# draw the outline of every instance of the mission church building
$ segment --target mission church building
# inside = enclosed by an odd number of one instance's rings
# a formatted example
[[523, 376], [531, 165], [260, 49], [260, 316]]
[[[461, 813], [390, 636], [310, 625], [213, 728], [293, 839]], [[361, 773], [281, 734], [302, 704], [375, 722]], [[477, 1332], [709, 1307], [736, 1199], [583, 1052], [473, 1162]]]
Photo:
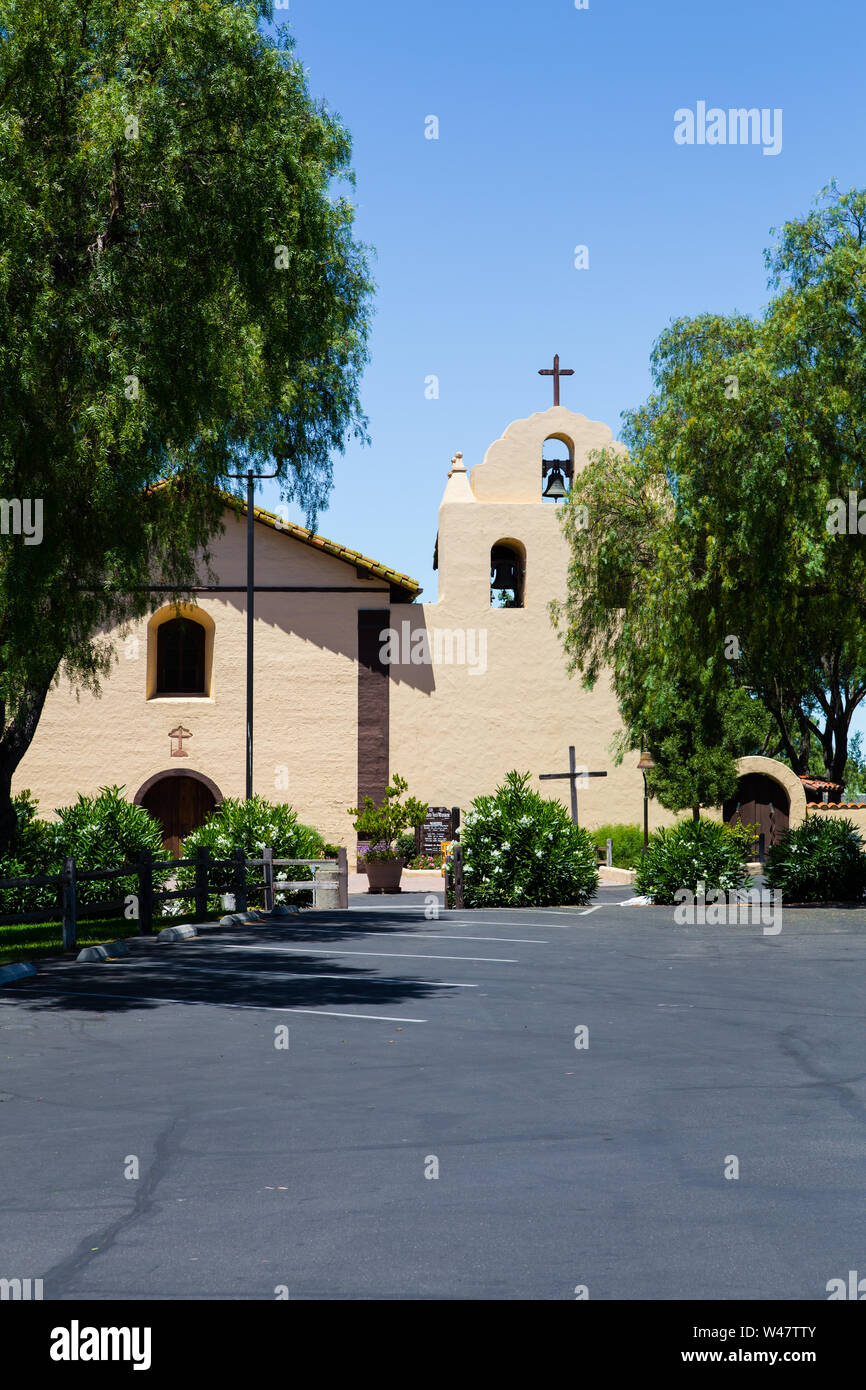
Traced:
[[[453, 457], [439, 510], [435, 557], [439, 589], [437, 602], [419, 603], [419, 585], [408, 576], [264, 511], [255, 511], [255, 619], [254, 792], [292, 805], [301, 819], [353, 853], [356, 838], [345, 810], [369, 794], [378, 799], [395, 771], [407, 779], [410, 793], [435, 806], [467, 809], [474, 797], [493, 791], [510, 769], [531, 772], [535, 788], [570, 805], [569, 780], [539, 782], [539, 775], [568, 772], [570, 746], [578, 769], [606, 773], [577, 787], [579, 821], [589, 828], [607, 822], [641, 822], [644, 786], [635, 755], [617, 768], [610, 749], [619, 724], [615, 698], [604, 680], [591, 693], [567, 675], [563, 647], [549, 616], [548, 603], [565, 595], [568, 553], [552, 493], [563, 494], [568, 477], [585, 466], [589, 452], [613, 441], [609, 428], [559, 405], [511, 424], [469, 473], [460, 454]], [[241, 505], [225, 508], [225, 532], [211, 543], [216, 585], [201, 581], [193, 605], [156, 604], [150, 617], [115, 635], [117, 659], [98, 696], [74, 691], [64, 676], [49, 694], [36, 736], [18, 771], [15, 788], [31, 788], [43, 815], [105, 785], [118, 784], [160, 818], [171, 850], [226, 796], [243, 798], [245, 785], [246, 519]], [[673, 819], [651, 802], [653, 824]]]

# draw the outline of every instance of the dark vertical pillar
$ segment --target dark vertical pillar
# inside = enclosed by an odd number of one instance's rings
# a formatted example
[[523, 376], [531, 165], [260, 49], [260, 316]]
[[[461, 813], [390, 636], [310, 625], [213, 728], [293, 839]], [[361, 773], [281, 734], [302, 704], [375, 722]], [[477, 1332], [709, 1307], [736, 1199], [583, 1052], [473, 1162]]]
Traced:
[[390, 608], [358, 611], [358, 732], [357, 736], [358, 786], [358, 806], [362, 806], [364, 796], [368, 795], [378, 801], [382, 798], [389, 779], [389, 706], [390, 678], [389, 667], [380, 660], [380, 650], [385, 640], [380, 634], [390, 626]]

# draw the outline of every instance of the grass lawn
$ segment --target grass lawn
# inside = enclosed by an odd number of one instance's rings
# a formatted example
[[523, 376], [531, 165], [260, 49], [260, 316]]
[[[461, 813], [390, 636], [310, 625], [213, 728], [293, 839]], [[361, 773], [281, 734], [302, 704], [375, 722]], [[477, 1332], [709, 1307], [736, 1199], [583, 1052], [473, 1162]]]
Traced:
[[[63, 955], [61, 921], [31, 924], [0, 925], [0, 965], [42, 957]], [[119, 917], [106, 919], [91, 919], [79, 921], [77, 928], [77, 943], [72, 953], [65, 953], [73, 958], [82, 947], [139, 935], [138, 922]], [[197, 920], [194, 916], [174, 916], [153, 917], [154, 936], [163, 927]]]

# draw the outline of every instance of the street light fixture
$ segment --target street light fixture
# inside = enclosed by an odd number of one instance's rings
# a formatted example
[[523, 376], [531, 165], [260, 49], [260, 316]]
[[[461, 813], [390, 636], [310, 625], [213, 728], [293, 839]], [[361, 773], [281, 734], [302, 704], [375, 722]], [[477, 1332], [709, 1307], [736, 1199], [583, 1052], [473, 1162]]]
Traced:
[[647, 770], [654, 768], [655, 764], [650, 753], [646, 748], [645, 739], [642, 737], [641, 753], [637, 768], [643, 772], [644, 794], [644, 841], [643, 854], [646, 854], [648, 847], [648, 806], [649, 796], [647, 780]]

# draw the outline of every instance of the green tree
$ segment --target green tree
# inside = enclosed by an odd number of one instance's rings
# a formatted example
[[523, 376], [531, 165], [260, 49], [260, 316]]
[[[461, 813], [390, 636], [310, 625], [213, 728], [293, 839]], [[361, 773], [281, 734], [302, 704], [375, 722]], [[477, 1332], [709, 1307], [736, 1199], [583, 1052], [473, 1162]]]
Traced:
[[0, 494], [9, 505], [29, 499], [29, 533], [0, 537], [0, 853], [15, 837], [10, 781], [35, 732], [48, 690], [61, 669], [79, 686], [95, 689], [112, 663], [107, 630], [149, 610], [146, 585], [160, 582], [180, 596], [194, 580], [197, 553], [208, 567], [208, 541], [220, 529], [221, 488], [244, 466], [278, 470], [284, 498], [300, 503], [312, 525], [331, 488], [331, 452], [365, 429], [357, 392], [366, 353], [370, 289], [365, 251], [353, 238], [353, 210], [338, 181], [351, 178], [349, 137], [338, 119], [312, 99], [288, 35], [265, 39], [256, 25], [273, 10], [260, 0], [53, 0], [47, 7], [24, 0], [0, 0]]
[[[610, 667], [631, 746], [658, 724], [658, 710], [678, 696], [698, 712], [707, 699], [718, 707], [708, 720], [722, 729], [741, 720], [735, 704], [729, 708], [735, 686], [761, 706], [766, 719], [757, 721], [762, 751], [782, 751], [798, 773], [809, 772], [812, 749], [819, 748], [826, 776], [843, 781], [851, 718], [866, 693], [866, 537], [839, 531], [834, 524], [842, 500], [863, 489], [866, 459], [866, 191], [841, 194], [831, 185], [808, 216], [783, 227], [767, 259], [774, 296], [760, 318], [706, 316], [674, 322], [660, 337], [652, 357], [655, 391], [644, 406], [626, 416], [622, 445], [603, 450], [576, 479], [562, 517], [571, 552], [566, 600], [552, 609], [561, 628], [569, 664], [591, 685], [603, 666]], [[724, 781], [700, 800], [719, 802]], [[590, 528], [580, 527], [580, 506], [588, 509]]]
[[422, 824], [428, 811], [428, 805], [413, 797], [403, 800], [409, 784], [396, 772], [392, 782], [386, 787], [382, 801], [377, 805], [369, 795], [365, 795], [362, 808], [347, 808], [347, 814], [354, 818], [353, 823], [356, 833], [369, 841], [370, 847], [366, 857], [392, 858], [398, 853], [396, 845], [400, 835], [411, 827], [416, 828]]
[[722, 684], [716, 685], [716, 674], [706, 666], [702, 672], [688, 672], [690, 680], [670, 681], [645, 699], [635, 712], [656, 766], [648, 772], [648, 790], [664, 806], [675, 813], [690, 807], [694, 820], [699, 819], [700, 806], [721, 806], [737, 788], [736, 760], [748, 753], [758, 751], [768, 721], [761, 705], [722, 673]]

